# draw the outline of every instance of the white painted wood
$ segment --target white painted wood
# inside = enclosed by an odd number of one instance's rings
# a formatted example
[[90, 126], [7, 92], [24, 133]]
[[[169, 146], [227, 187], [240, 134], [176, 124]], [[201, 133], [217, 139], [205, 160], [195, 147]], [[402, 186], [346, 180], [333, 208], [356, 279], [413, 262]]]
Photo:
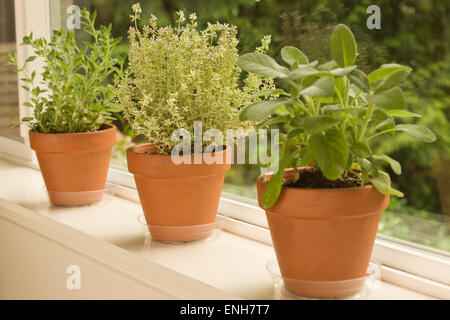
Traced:
[[267, 229], [268, 225], [266, 215], [264, 210], [255, 205], [238, 201], [229, 197], [222, 195], [221, 200], [219, 206], [219, 212], [226, 216], [232, 217], [238, 220], [246, 222], [257, 226], [262, 227]]
[[381, 272], [381, 276], [384, 281], [391, 283], [431, 296], [441, 299], [450, 300], [450, 287], [447, 285], [420, 277], [395, 269], [386, 266], [382, 266]]
[[[35, 0], [31, 1], [23, 0], [15, 0], [15, 23], [16, 31], [17, 57], [19, 65], [23, 65], [26, 59], [33, 54], [33, 49], [29, 46], [21, 46], [22, 39], [25, 35], [29, 35], [33, 31], [33, 37], [44, 37], [49, 39], [51, 34], [51, 29], [50, 0]], [[24, 103], [30, 100], [30, 93], [20, 87], [21, 84], [19, 80], [19, 104], [21, 118], [23, 117], [32, 115], [32, 109], [22, 105]], [[43, 62], [38, 59], [28, 64], [26, 70], [30, 75], [32, 71], [36, 71], [37, 76], [35, 81], [40, 81], [40, 76], [43, 65]], [[21, 136], [25, 138], [25, 142], [28, 143], [28, 128], [26, 124], [21, 124]]]
[[[445, 297], [442, 293], [442, 287], [436, 286], [436, 292], [429, 291], [433, 286], [433, 282], [443, 284], [450, 271], [447, 258], [439, 256], [439, 259], [433, 259], [429, 253], [412, 248], [406, 247], [406, 252], [404, 247], [393, 242], [384, 242], [377, 239], [375, 244], [374, 257], [382, 263], [400, 271], [401, 269], [394, 267], [397, 265], [401, 267], [407, 266], [412, 271], [400, 273], [397, 277], [389, 278], [394, 285], [398, 281], [399, 285], [404, 286], [413, 290], [417, 290], [417, 281], [408, 282], [409, 276], [414, 274], [420, 278], [422, 273], [433, 277], [427, 285], [426, 292], [436, 297]], [[235, 215], [229, 216], [223, 213], [219, 207], [219, 214], [227, 219], [224, 228], [225, 230], [240, 236], [260, 242], [271, 246], [272, 244], [269, 229], [235, 219]], [[136, 190], [117, 185], [114, 189], [115, 195], [138, 203], [139, 201]], [[27, 166], [37, 168], [35, 164], [9, 157], [9, 160], [13, 160], [23, 166]], [[234, 210], [240, 211], [239, 203], [231, 202], [234, 208]], [[221, 204], [227, 205], [231, 203], [222, 197]], [[261, 211], [255, 211], [255, 214], [261, 214], [265, 216]], [[415, 254], [419, 251], [420, 257]], [[248, 205], [243, 207], [249, 209]], [[419, 263], [415, 262], [422, 261]]]
[[[50, 25], [50, 9], [49, 0], [35, 0], [31, 1], [23, 0], [14, 0], [15, 11], [16, 49], [18, 62], [21, 67], [27, 58], [33, 54], [33, 49], [29, 46], [21, 46], [22, 38], [27, 35], [33, 32], [34, 37], [44, 37], [49, 38], [51, 30]], [[20, 124], [20, 135], [24, 138], [23, 142], [3, 137], [0, 137], [0, 152], [2, 152], [17, 157], [23, 160], [33, 161], [34, 157], [32, 151], [29, 147], [28, 133], [29, 127], [25, 124]], [[22, 104], [30, 100], [30, 93], [21, 87], [22, 83], [18, 81], [19, 114], [20, 118], [32, 115], [32, 109], [24, 106]], [[36, 60], [27, 65], [26, 71], [30, 73], [35, 70], [37, 74], [36, 81], [40, 81], [40, 76], [43, 65], [42, 61]], [[23, 77], [19, 74], [19, 79]]]
[[427, 279], [447, 285], [450, 285], [450, 260], [447, 256], [434, 254], [424, 251], [418, 250], [414, 248], [396, 243], [392, 241], [388, 241], [378, 237], [376, 240], [373, 252], [373, 257], [381, 263], [392, 268]]
[[4, 157], [6, 157], [14, 159], [18, 159], [18, 161], [23, 161], [30, 162], [33, 158], [33, 153], [29, 146], [22, 141], [11, 138], [4, 137], [0, 136], [0, 153], [4, 153]]
[[[230, 295], [124, 250], [57, 222], [49, 218], [35, 213], [16, 204], [0, 199], [0, 299], [232, 299], [236, 297]], [[67, 290], [66, 282], [69, 276], [66, 272], [68, 265], [78, 265], [81, 271], [81, 290]]]

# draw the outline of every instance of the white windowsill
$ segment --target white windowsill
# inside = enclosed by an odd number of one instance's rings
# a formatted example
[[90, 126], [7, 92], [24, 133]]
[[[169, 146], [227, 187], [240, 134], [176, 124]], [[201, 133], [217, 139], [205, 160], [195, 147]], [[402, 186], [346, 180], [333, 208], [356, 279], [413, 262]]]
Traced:
[[[152, 241], [150, 245], [145, 244], [142, 227], [136, 219], [141, 213], [140, 204], [117, 197], [108, 195], [104, 201], [96, 205], [72, 208], [50, 207], [50, 211], [44, 184], [40, 172], [5, 160], [0, 160], [0, 175], [2, 182], [0, 186], [0, 198], [16, 203], [64, 224], [133, 253], [138, 256], [166, 267], [186, 276], [200, 281], [234, 296], [245, 299], [271, 299], [273, 295], [273, 289], [271, 280], [265, 268], [265, 263], [274, 256], [273, 248], [269, 245], [242, 237], [226, 231], [217, 231], [215, 237], [209, 241], [182, 245], [168, 245]], [[428, 299], [432, 297], [383, 281], [381, 288], [371, 293], [366, 299]]]

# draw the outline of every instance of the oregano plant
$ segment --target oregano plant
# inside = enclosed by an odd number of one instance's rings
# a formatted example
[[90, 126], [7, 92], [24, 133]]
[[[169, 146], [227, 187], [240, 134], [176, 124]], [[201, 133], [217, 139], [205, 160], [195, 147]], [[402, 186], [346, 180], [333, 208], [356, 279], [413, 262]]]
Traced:
[[[389, 175], [382, 168], [382, 162], [388, 163], [394, 173], [401, 174], [401, 165], [386, 154], [373, 154], [371, 146], [375, 139], [383, 136], [388, 138], [397, 132], [404, 132], [422, 141], [432, 142], [437, 138], [427, 127], [411, 124], [399, 124], [397, 119], [421, 117], [420, 115], [406, 110], [404, 93], [399, 86], [411, 71], [410, 67], [398, 64], [384, 64], [367, 75], [355, 65], [357, 54], [357, 45], [353, 34], [347, 26], [340, 24], [335, 27], [331, 36], [331, 53], [333, 60], [321, 65], [316, 61], [310, 61], [299, 49], [289, 46], [282, 48], [281, 57], [287, 66], [280, 65], [271, 57], [259, 52], [247, 53], [239, 58], [238, 65], [248, 72], [275, 78], [286, 85], [287, 89], [276, 88], [269, 90], [261, 90], [258, 95], [268, 99], [245, 106], [240, 115], [241, 120], [263, 121], [259, 126], [269, 128], [276, 127], [282, 129], [280, 135], [281, 153], [278, 171], [271, 176], [262, 198], [263, 207], [268, 208], [274, 205], [282, 189], [284, 169], [289, 168], [296, 170], [298, 166], [311, 166], [329, 180], [344, 180], [356, 174], [360, 185], [372, 184], [377, 190], [384, 194], [402, 197], [402, 193], [392, 187]], [[297, 172], [296, 179], [302, 179], [301, 174]]]
[[[76, 42], [74, 31], [54, 30], [50, 40], [43, 38], [34, 38], [32, 33], [24, 37], [21, 45], [29, 45], [34, 49], [34, 54], [26, 59], [24, 66], [19, 66], [15, 52], [7, 55], [8, 62], [17, 66], [19, 72], [22, 76], [22, 88], [30, 92], [30, 101], [23, 104], [33, 109], [33, 117], [25, 117], [21, 120], [27, 123], [33, 131], [43, 133], [69, 133], [94, 131], [100, 129], [102, 125], [113, 120], [112, 113], [120, 111], [113, 99], [113, 89], [117, 83], [122, 69], [123, 59], [112, 52], [121, 39], [112, 37], [111, 32], [111, 25], [95, 27], [96, 12], [92, 14], [85, 9], [81, 11], [82, 35], [85, 40], [80, 45]], [[36, 59], [42, 59], [44, 66], [39, 78], [35, 71], [27, 73], [25, 66]]]

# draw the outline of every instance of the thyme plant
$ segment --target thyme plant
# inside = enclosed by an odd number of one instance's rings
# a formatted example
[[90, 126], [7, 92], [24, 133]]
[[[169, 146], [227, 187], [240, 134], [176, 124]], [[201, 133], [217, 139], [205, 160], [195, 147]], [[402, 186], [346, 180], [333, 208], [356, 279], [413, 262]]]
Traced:
[[[225, 134], [227, 129], [249, 128], [250, 122], [242, 124], [239, 119], [240, 108], [259, 99], [252, 96], [256, 91], [273, 87], [273, 80], [266, 77], [252, 74], [245, 78], [243, 87], [238, 86], [242, 70], [237, 66], [238, 53], [236, 36], [237, 30], [235, 26], [217, 23], [213, 24], [209, 23], [203, 30], [198, 30], [195, 13], [190, 14], [187, 22], [182, 10], [178, 12], [175, 26], [157, 27], [157, 16], [152, 15], [148, 24], [141, 29], [137, 26], [142, 12], [138, 3], [132, 6], [131, 20], [134, 25], [129, 30], [129, 39], [130, 43], [128, 68], [116, 91], [117, 100], [123, 109], [124, 116], [136, 134], [142, 135], [150, 142], [156, 145], [160, 154], [168, 154], [179, 142], [172, 140], [172, 133], [178, 129], [187, 129], [193, 142], [195, 121], [202, 121], [202, 136], [207, 129], [216, 129]], [[263, 52], [267, 50], [271, 37], [265, 37], [258, 51]], [[203, 141], [202, 148], [217, 141]], [[224, 144], [220, 140], [216, 144]]]
[[[21, 45], [31, 45], [35, 54], [27, 58], [24, 66], [19, 67], [15, 53], [9, 53], [7, 58], [10, 64], [16, 65], [23, 76], [20, 80], [24, 83], [21, 87], [30, 92], [30, 101], [23, 104], [33, 109], [33, 117], [23, 117], [22, 121], [27, 123], [33, 131], [43, 133], [64, 133], [85, 132], [99, 130], [102, 125], [112, 120], [111, 113], [120, 111], [113, 101], [113, 88], [117, 83], [122, 67], [123, 59], [114, 55], [113, 51], [115, 47], [122, 39], [111, 37], [111, 25], [95, 28], [96, 12], [90, 14], [85, 8], [81, 13], [82, 31], [86, 39], [82, 45], [78, 45], [73, 31], [54, 30], [49, 42], [44, 38], [33, 38], [33, 34], [24, 37]], [[44, 61], [43, 72], [37, 77], [35, 70], [30, 74], [26, 72], [25, 65], [36, 59], [40, 59]]]
[[[288, 85], [289, 90], [277, 89], [259, 91], [259, 95], [264, 96], [279, 94], [279, 98], [254, 103], [245, 107], [240, 115], [243, 121], [257, 121], [272, 116], [261, 125], [269, 128], [282, 125], [283, 133], [280, 138], [282, 153], [280, 157], [279, 169], [270, 179], [262, 198], [262, 205], [266, 208], [271, 207], [277, 200], [282, 189], [284, 169], [309, 165], [318, 170], [329, 180], [345, 179], [350, 171], [358, 173], [361, 185], [371, 184], [383, 194], [401, 197], [402, 193], [391, 186], [389, 175], [381, 169], [380, 162], [387, 162], [394, 173], [401, 174], [401, 165], [386, 154], [373, 154], [371, 146], [375, 139], [381, 137], [388, 138], [397, 132], [405, 132], [413, 137], [426, 142], [432, 142], [437, 138], [427, 127], [411, 124], [399, 124], [396, 119], [421, 117], [418, 114], [405, 110], [405, 95], [398, 85], [410, 74], [411, 68], [397, 64], [385, 64], [367, 75], [354, 65], [357, 54], [357, 45], [350, 29], [342, 24], [335, 27], [331, 36], [331, 53], [333, 60], [319, 66], [317, 61], [310, 62], [306, 56], [298, 49], [290, 46], [282, 48], [281, 56], [288, 67], [280, 65], [273, 59], [265, 54], [256, 52], [243, 55], [239, 58], [238, 65], [243, 69], [251, 73], [278, 78]], [[297, 172], [296, 180], [301, 179], [301, 173]]]

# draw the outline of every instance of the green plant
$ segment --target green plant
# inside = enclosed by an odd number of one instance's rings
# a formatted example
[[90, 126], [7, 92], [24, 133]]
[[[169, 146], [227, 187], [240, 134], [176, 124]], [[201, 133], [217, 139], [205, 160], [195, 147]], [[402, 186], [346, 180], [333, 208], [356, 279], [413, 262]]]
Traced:
[[289, 90], [276, 89], [259, 91], [261, 96], [280, 94], [278, 98], [254, 103], [245, 107], [240, 116], [243, 121], [257, 121], [272, 115], [266, 123], [267, 128], [282, 125], [283, 130], [280, 141], [282, 147], [278, 171], [271, 177], [262, 199], [262, 205], [266, 208], [271, 207], [278, 199], [283, 183], [284, 168], [311, 165], [318, 170], [329, 180], [345, 179], [351, 170], [359, 175], [361, 186], [370, 183], [383, 194], [399, 196], [404, 196], [401, 192], [391, 187], [390, 176], [379, 168], [379, 162], [387, 162], [396, 174], [401, 174], [401, 166], [397, 161], [384, 154], [373, 154], [370, 145], [375, 138], [385, 135], [393, 135], [396, 131], [404, 132], [427, 143], [436, 140], [434, 135], [427, 127], [411, 124], [396, 124], [395, 118], [412, 118], [421, 116], [405, 110], [405, 95], [397, 85], [409, 75], [411, 68], [397, 64], [385, 64], [367, 75], [354, 65], [357, 54], [357, 47], [353, 34], [347, 26], [340, 24], [335, 27], [331, 36], [331, 54], [333, 60], [319, 66], [317, 61], [309, 62], [307, 57], [295, 47], [284, 47], [281, 51], [281, 57], [291, 68], [280, 65], [272, 58], [262, 53], [247, 53], [239, 58], [238, 65], [247, 72], [278, 78], [289, 85]]
[[[194, 121], [202, 121], [202, 134], [209, 129], [216, 129], [224, 132], [228, 129], [236, 129], [243, 124], [239, 120], [239, 111], [242, 106], [257, 100], [252, 94], [260, 89], [273, 87], [273, 80], [259, 75], [249, 75], [244, 81], [244, 86], [240, 89], [239, 82], [241, 71], [236, 64], [238, 57], [236, 27], [221, 23], [210, 24], [204, 29], [198, 32], [195, 13], [191, 14], [188, 22], [184, 23], [185, 19], [183, 11], [179, 11], [176, 26], [157, 27], [157, 19], [153, 14], [148, 25], [139, 30], [137, 23], [142, 11], [139, 4], [134, 4], [133, 9], [132, 21], [135, 25], [129, 29], [130, 48], [128, 69], [120, 83], [116, 93], [118, 101], [123, 109], [124, 116], [136, 134], [145, 136], [148, 141], [156, 145], [160, 154], [169, 154], [177, 142], [172, 139], [172, 135], [175, 130], [183, 128], [189, 132], [192, 142], [194, 137]], [[270, 37], [264, 37], [261, 47], [256, 50], [266, 51], [270, 42]], [[210, 143], [204, 140], [203, 147]]]
[[[16, 55], [12, 53], [8, 54], [9, 63], [18, 66], [18, 71], [24, 75], [22, 88], [30, 92], [31, 99], [23, 105], [33, 108], [33, 117], [23, 117], [22, 121], [27, 123], [33, 131], [44, 133], [68, 133], [94, 131], [112, 120], [111, 113], [119, 110], [112, 100], [112, 92], [122, 68], [123, 59], [114, 57], [113, 50], [122, 39], [111, 37], [111, 24], [107, 27], [102, 25], [98, 30], [95, 26], [96, 12], [90, 14], [85, 8], [81, 13], [83, 31], [90, 39], [83, 42], [83, 46], [78, 46], [73, 31], [54, 30], [50, 42], [43, 38], [34, 39], [32, 34], [24, 37], [22, 45], [31, 45], [35, 54], [27, 58], [25, 64], [41, 58], [44, 63], [43, 71], [39, 78], [34, 70], [30, 75], [26, 71], [25, 66], [19, 67]], [[107, 82], [112, 79], [113, 85]]]

